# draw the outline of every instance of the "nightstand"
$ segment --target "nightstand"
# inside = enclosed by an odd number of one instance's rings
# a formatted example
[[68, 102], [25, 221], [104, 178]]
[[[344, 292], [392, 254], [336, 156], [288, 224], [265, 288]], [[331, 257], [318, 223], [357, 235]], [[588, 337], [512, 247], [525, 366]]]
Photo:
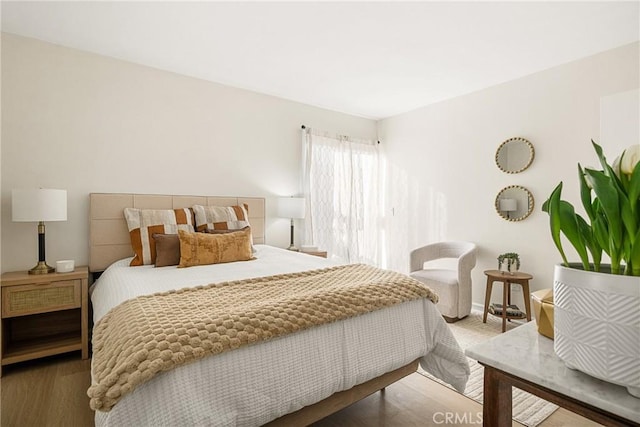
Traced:
[[310, 251], [308, 252], [303, 251], [299, 252], [302, 253], [306, 254], [320, 257], [327, 258], [327, 251]]
[[81, 350], [83, 359], [89, 358], [88, 345], [88, 267], [82, 265], [69, 273], [54, 273], [38, 275], [30, 275], [25, 271], [4, 273], [1, 277], [2, 306], [1, 311], [1, 341], [0, 354], [1, 366], [71, 351]]

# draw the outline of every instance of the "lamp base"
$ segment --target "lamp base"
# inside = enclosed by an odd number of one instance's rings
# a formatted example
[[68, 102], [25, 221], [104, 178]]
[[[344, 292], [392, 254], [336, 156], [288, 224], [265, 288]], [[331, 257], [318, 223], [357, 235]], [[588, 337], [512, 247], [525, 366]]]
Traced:
[[286, 249], [288, 250], [298, 252], [301, 250], [295, 246], [293, 244], [291, 245]]
[[56, 269], [52, 267], [48, 265], [47, 265], [45, 261], [39, 261], [37, 265], [28, 271], [28, 274], [46, 274], [53, 273]]

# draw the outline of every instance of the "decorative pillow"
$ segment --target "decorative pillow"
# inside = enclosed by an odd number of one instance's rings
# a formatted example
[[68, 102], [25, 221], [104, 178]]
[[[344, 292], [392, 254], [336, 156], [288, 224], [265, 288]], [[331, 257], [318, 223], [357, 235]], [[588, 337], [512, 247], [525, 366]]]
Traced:
[[178, 265], [180, 261], [180, 244], [178, 234], [153, 234], [153, 238], [155, 242], [156, 250], [155, 266], [160, 267]]
[[129, 266], [151, 265], [155, 263], [156, 253], [156, 246], [153, 238], [153, 234], [177, 234], [178, 230], [194, 231], [193, 218], [190, 208], [169, 210], [155, 210], [147, 209], [125, 208], [124, 214], [129, 230], [132, 247], [135, 255]]
[[[243, 229], [230, 229], [226, 230], [218, 229], [210, 229], [208, 228], [204, 230], [205, 233], [214, 234], [226, 234], [238, 231], [244, 230], [248, 228], [250, 229], [250, 225], [246, 227], [241, 228]], [[253, 245], [253, 238], [251, 233], [251, 243], [252, 253], [256, 253], [256, 249]]]
[[228, 234], [234, 232], [241, 231], [249, 227], [244, 227], [240, 229], [210, 229], [208, 228], [204, 230], [204, 233], [213, 234]]
[[244, 230], [221, 234], [214, 234], [190, 232], [179, 230], [178, 233], [180, 244], [180, 262], [178, 267], [186, 267], [198, 265], [204, 265], [237, 261], [245, 261], [253, 259], [252, 255], [250, 235], [251, 236], [250, 228], [246, 227]]
[[192, 208], [195, 215], [196, 230], [201, 232], [207, 230], [239, 230], [250, 225], [248, 219], [247, 206], [229, 206], [225, 207], [219, 206], [210, 206], [194, 205]]

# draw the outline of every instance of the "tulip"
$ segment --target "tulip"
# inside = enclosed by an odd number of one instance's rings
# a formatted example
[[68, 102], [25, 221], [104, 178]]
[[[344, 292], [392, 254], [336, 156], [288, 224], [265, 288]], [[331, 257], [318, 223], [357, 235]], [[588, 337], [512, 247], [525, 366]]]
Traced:
[[621, 178], [620, 165], [621, 159], [624, 154], [624, 151], [623, 154], [618, 156], [614, 161], [612, 165], [612, 168], [615, 174], [618, 178]]
[[[587, 186], [590, 190], [593, 190], [593, 181], [591, 177], [586, 173], [586, 170], [597, 170], [593, 167], [588, 167], [590, 166], [584, 168], [585, 173], [584, 171], [583, 175]], [[614, 163], [613, 169], [616, 171], [616, 168]]]
[[[620, 172], [627, 175], [631, 175], [635, 167], [640, 160], [640, 144], [634, 144], [625, 150], [620, 160], [619, 164]], [[614, 172], [615, 170], [615, 161], [614, 163]]]
[[[585, 270], [600, 271], [603, 252], [609, 256], [612, 274], [623, 274], [640, 277], [640, 239], [637, 239], [640, 226], [640, 180], [637, 172], [633, 177], [634, 169], [640, 169], [640, 144], [631, 145], [611, 164], [607, 163], [601, 146], [592, 141], [593, 147], [604, 170], [579, 167], [580, 175], [580, 197], [588, 219], [575, 212], [573, 205], [561, 199], [562, 182], [554, 189], [549, 198], [543, 205], [543, 210], [550, 215], [551, 236], [562, 257], [565, 267], [569, 265], [562, 244], [561, 235], [567, 238], [578, 254]], [[611, 170], [619, 177], [611, 176]]]

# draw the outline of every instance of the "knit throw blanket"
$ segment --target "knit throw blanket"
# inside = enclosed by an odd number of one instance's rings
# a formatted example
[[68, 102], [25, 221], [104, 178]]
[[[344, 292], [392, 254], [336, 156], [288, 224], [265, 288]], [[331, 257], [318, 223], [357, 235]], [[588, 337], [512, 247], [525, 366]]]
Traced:
[[405, 275], [364, 265], [346, 265], [331, 268], [214, 284], [138, 297], [127, 301], [110, 310], [95, 326], [93, 337], [93, 377], [95, 382], [87, 392], [92, 410], [109, 411], [123, 396], [160, 373], [207, 356], [218, 354], [246, 345], [384, 308], [410, 300], [429, 298], [436, 304], [438, 296], [427, 287]]

